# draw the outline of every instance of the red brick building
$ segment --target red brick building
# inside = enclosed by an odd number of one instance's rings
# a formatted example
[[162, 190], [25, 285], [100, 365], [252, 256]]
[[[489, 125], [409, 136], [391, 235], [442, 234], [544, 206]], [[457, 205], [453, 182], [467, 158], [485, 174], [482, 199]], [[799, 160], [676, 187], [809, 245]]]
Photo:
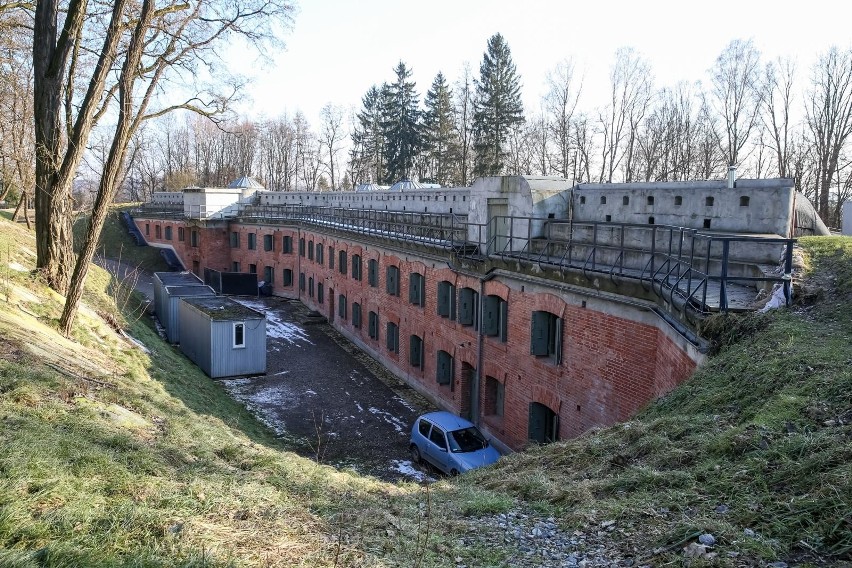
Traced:
[[[624, 266], [590, 267], [563, 263], [554, 268], [548, 224], [565, 228], [568, 204], [577, 199], [562, 180], [542, 182], [520, 178], [490, 178], [490, 185], [454, 190], [420, 191], [410, 194], [264, 194], [231, 215], [208, 218], [164, 214], [151, 206], [136, 213], [135, 222], [151, 245], [173, 248], [187, 268], [203, 276], [205, 269], [257, 273], [276, 295], [299, 300], [323, 314], [342, 333], [403, 380], [445, 408], [474, 420], [487, 432], [515, 450], [529, 443], [576, 437], [591, 428], [624, 420], [689, 377], [702, 358], [699, 339], [690, 329], [688, 308], [697, 296], [694, 291], [679, 305], [675, 293], [634, 281]], [[655, 227], [651, 238], [657, 240], [662, 229]]]

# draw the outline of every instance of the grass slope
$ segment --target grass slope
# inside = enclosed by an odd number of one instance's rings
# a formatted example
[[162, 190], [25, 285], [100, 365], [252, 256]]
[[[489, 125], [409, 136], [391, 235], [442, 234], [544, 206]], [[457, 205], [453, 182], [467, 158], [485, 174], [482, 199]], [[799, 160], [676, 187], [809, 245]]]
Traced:
[[723, 550], [735, 551], [741, 556], [726, 560], [732, 564], [748, 559], [801, 559], [816, 563], [832, 563], [849, 558], [852, 547], [852, 300], [852, 240], [845, 238], [806, 238], [801, 243], [810, 262], [812, 281], [828, 283], [817, 303], [787, 312], [726, 318], [722, 326], [736, 337], [736, 329], [746, 330], [736, 342], [708, 361], [689, 381], [627, 423], [574, 440], [512, 456], [493, 468], [470, 477], [468, 482], [558, 509], [565, 523], [587, 525], [597, 519], [617, 519], [626, 539], [653, 553], [654, 564], [679, 559], [682, 546], [704, 531], [714, 534]]
[[[852, 470], [852, 374], [852, 242], [847, 239], [803, 239], [816, 284], [806, 294], [818, 302], [789, 312], [730, 319], [721, 324], [730, 342], [684, 385], [625, 424], [506, 458], [494, 467], [425, 487], [412, 484], [394, 485], [320, 465], [296, 456], [172, 347], [162, 342], [130, 302], [118, 313], [107, 272], [93, 270], [73, 340], [54, 333], [62, 301], [28, 272], [35, 260], [33, 236], [22, 227], [0, 219], [0, 484], [0, 566], [457, 566], [519, 565], [516, 545], [459, 537], [487, 531], [485, 520], [508, 510], [555, 517], [563, 530], [595, 531], [607, 519], [606, 546], [647, 565], [683, 564], [682, 547], [702, 532], [713, 532], [719, 542], [714, 554], [691, 562], [700, 564], [757, 565], [778, 559], [837, 565], [852, 551]], [[107, 321], [116, 322], [153, 351], [148, 357], [116, 334]]]
[[[138, 247], [127, 237], [127, 230], [120, 218], [120, 212], [132, 209], [137, 203], [113, 207], [106, 219], [96, 251], [96, 255], [120, 261], [131, 266], [150, 271], [168, 271], [168, 267], [160, 254], [160, 249], [153, 247]], [[82, 246], [89, 219], [89, 215], [81, 215], [74, 222], [73, 231], [75, 243], [75, 250]]]

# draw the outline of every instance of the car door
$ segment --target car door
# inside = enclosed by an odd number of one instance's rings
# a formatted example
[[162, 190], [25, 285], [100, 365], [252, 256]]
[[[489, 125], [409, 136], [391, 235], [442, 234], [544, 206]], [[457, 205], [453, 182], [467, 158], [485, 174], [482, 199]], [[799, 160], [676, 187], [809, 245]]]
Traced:
[[449, 469], [448, 465], [449, 455], [445, 434], [443, 430], [434, 424], [429, 435], [429, 442], [427, 445], [427, 452], [429, 461], [437, 468], [446, 473]]

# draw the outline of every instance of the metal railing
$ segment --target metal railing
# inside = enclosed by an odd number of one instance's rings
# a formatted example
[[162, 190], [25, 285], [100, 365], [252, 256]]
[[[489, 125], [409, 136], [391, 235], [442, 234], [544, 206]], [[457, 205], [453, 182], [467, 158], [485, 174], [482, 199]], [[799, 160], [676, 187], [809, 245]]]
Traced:
[[[789, 304], [791, 296], [792, 252], [795, 239], [712, 233], [677, 226], [573, 221], [517, 216], [497, 216], [482, 224], [469, 222], [463, 215], [297, 205], [261, 205], [256, 203], [240, 205], [233, 218], [246, 223], [284, 222], [359, 235], [392, 242], [397, 246], [428, 247], [474, 261], [494, 258], [536, 265], [544, 270], [556, 270], [563, 276], [569, 271], [579, 272], [588, 279], [604, 275], [616, 286], [627, 280], [638, 282], [647, 290], [684, 312], [701, 315], [714, 311], [727, 312], [732, 308], [732, 293], [738, 297], [736, 307], [746, 309], [742, 298], [757, 296], [757, 284], [780, 284]], [[183, 209], [150, 206], [140, 209], [138, 215], [184, 216]], [[778, 274], [753, 275], [760, 265], [781, 266]]]

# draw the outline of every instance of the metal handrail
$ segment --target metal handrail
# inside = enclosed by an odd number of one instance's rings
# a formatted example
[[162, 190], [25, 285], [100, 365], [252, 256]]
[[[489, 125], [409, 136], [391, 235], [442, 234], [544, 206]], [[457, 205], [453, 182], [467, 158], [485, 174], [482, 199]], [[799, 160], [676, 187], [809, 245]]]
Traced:
[[[680, 226], [619, 223], [585, 222], [516, 216], [493, 217], [485, 223], [469, 222], [464, 215], [391, 211], [289, 204], [265, 205], [247, 203], [240, 205], [234, 217], [248, 222], [290, 221], [294, 223], [359, 234], [404, 244], [409, 243], [446, 250], [460, 257], [479, 261], [488, 256], [503, 259], [511, 258], [545, 267], [555, 267], [563, 275], [569, 270], [577, 270], [590, 280], [592, 273], [605, 274], [617, 286], [616, 278], [637, 280], [652, 293], [674, 304], [676, 297], [683, 300], [682, 311], [691, 310], [704, 314], [711, 310], [707, 302], [709, 282], [719, 282], [719, 311], [729, 310], [728, 292], [731, 285], [764, 282], [781, 283], [789, 303], [792, 266], [792, 248], [796, 239], [712, 234]], [[731, 245], [740, 242], [785, 246], [782, 275], [753, 276], [737, 275], [729, 273]], [[185, 216], [183, 207], [150, 204], [136, 210], [136, 214], [168, 218]], [[633, 232], [631, 239], [650, 246], [631, 247], [626, 239]], [[721, 255], [713, 256], [720, 247]]]

